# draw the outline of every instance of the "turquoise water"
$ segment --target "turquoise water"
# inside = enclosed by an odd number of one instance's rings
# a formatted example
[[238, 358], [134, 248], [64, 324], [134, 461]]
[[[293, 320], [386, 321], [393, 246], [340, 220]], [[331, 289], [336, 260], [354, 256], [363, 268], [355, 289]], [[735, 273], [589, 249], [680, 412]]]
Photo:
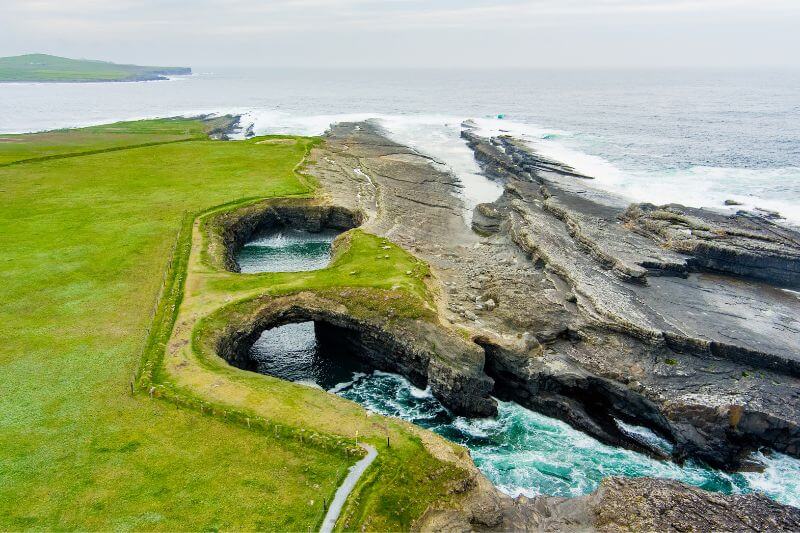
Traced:
[[[659, 461], [639, 453], [606, 445], [558, 420], [534, 412], [512, 402], [498, 402], [499, 412], [496, 419], [472, 419], [453, 416], [428, 392], [416, 388], [402, 376], [380, 372], [368, 374], [359, 374], [350, 383], [337, 385], [337, 393], [383, 415], [399, 417], [431, 430], [470, 449], [475, 464], [499, 489], [509, 494], [575, 496], [592, 492], [604, 477], [612, 476], [669, 478], [679, 480], [705, 489], [727, 493], [745, 493], [758, 490], [783, 503], [800, 507], [800, 461], [780, 454], [759, 457], [768, 465], [763, 473], [726, 473], [689, 462], [682, 466], [666, 461]], [[626, 426], [630, 430], [648, 433], [646, 429]]]
[[[668, 461], [659, 461], [639, 453], [606, 445], [558, 420], [537, 413], [510, 402], [499, 402], [498, 418], [475, 419], [453, 416], [429, 391], [418, 389], [400, 375], [368, 370], [347, 354], [319, 353], [312, 322], [282, 326], [265, 332], [252, 348], [251, 355], [258, 363], [259, 372], [321, 388], [356, 402], [377, 413], [400, 418], [429, 429], [468, 448], [478, 468], [501, 490], [509, 494], [575, 496], [592, 492], [604, 477], [613, 476], [670, 478], [715, 491], [730, 493], [762, 492], [780, 502], [800, 507], [800, 461], [781, 454], [758, 455], [767, 466], [764, 472], [729, 474], [690, 462], [680, 466]], [[620, 424], [623, 430], [635, 432], [667, 450], [669, 444], [645, 429]]]
[[290, 272], [314, 270], [323, 268], [327, 266], [331, 258], [332, 242], [339, 233], [335, 231], [308, 232], [303, 230], [287, 229], [281, 229], [263, 233], [244, 245], [237, 255], [237, 261], [242, 273], [275, 272]]

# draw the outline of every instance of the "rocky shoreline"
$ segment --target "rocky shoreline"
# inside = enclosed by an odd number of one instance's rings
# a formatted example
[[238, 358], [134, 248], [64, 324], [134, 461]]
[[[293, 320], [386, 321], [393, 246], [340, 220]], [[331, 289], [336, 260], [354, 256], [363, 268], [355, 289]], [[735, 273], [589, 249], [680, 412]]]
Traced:
[[[511, 139], [481, 140], [465, 130], [471, 144], [482, 143], [484, 154], [494, 149], [495, 157], [517, 173], [492, 174], [505, 181], [506, 189], [499, 201], [482, 208], [495, 216], [496, 235], [507, 237], [542, 263], [545, 270], [568, 286], [574, 298], [575, 311], [567, 327], [581, 340], [577, 342], [551, 344], [554, 358], [564, 355], [583, 371], [617, 382], [658, 408], [660, 416], [625, 401], [614, 406], [621, 418], [648, 427], [675, 443], [675, 459], [694, 457], [721, 468], [736, 469], [746, 466], [748, 452], [763, 445], [791, 455], [798, 456], [798, 391], [800, 331], [798, 299], [776, 287], [797, 285], [795, 272], [800, 266], [798, 235], [762, 218], [742, 213], [728, 217], [707, 211], [676, 206], [633, 205], [623, 209], [618, 199], [586, 189], [558, 171], [529, 173], [536, 155]], [[478, 223], [483, 231], [492, 231], [481, 218]]]
[[414, 525], [415, 531], [609, 531], [670, 531], [693, 532], [716, 531], [796, 531], [800, 526], [800, 510], [779, 504], [762, 495], [755, 494], [731, 496], [706, 491], [676, 481], [644, 478], [606, 478], [597, 490], [590, 494], [574, 498], [540, 496], [511, 498], [485, 487], [458, 508], [429, 509]]
[[[463, 134], [488, 177], [502, 183], [505, 192], [495, 203], [478, 205], [472, 217], [473, 231], [464, 223], [459, 181], [424, 155], [392, 141], [372, 122], [334, 125], [326, 135], [326, 143], [312, 151], [310, 169], [334, 203], [364, 214], [364, 229], [391, 239], [429, 263], [437, 277], [441, 328], [463, 330], [484, 353], [465, 366], [467, 374], [483, 373], [494, 385], [482, 400], [491, 401], [489, 393], [563, 420], [606, 443], [665, 457], [665, 452], [623, 430], [617, 420], [649, 428], [672, 444], [671, 460], [698, 459], [722, 469], [759, 468], [749, 458], [751, 452], [763, 447], [800, 457], [800, 353], [800, 300], [780, 288], [796, 286], [800, 262], [799, 235], [754, 215], [741, 213], [730, 217], [680, 206], [630, 206], [623, 200], [586, 187], [591, 178], [538, 155], [513, 138], [480, 138], [467, 126]], [[436, 394], [445, 405], [454, 404], [455, 387], [440, 387]], [[443, 382], [459, 378], [429, 368], [429, 378]], [[470, 414], [468, 405], [487, 405], [459, 400], [465, 414], [486, 415], [485, 406]], [[679, 485], [668, 490], [680, 495], [690, 490]], [[649, 480], [662, 487], [671, 482]]]

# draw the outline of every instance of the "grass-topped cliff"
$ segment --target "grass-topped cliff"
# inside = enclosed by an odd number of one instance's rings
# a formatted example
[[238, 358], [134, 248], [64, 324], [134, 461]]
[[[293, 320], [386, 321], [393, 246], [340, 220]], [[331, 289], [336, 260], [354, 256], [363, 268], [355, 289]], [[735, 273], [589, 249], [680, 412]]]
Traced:
[[0, 82], [92, 82], [164, 80], [165, 76], [191, 74], [191, 69], [186, 67], [164, 67], [121, 64], [94, 60], [72, 59], [44, 54], [28, 54], [24, 55], [0, 58]]
[[[296, 170], [318, 138], [285, 138], [290, 142], [212, 141], [206, 134], [220, 125], [187, 119], [165, 119], [25, 135], [0, 135], [0, 180], [5, 205], [0, 215], [0, 434], [0, 530], [44, 529], [73, 530], [308, 530], [316, 528], [348, 467], [356, 460], [352, 452], [356, 432], [381, 452], [349, 501], [343, 517], [350, 529], [404, 530], [430, 503], [446, 499], [465, 474], [462, 468], [431, 453], [430, 446], [461, 461], [465, 452], [433, 435], [396, 420], [368, 416], [362, 407], [322, 391], [235, 369], [204, 349], [203, 342], [215, 320], [243, 317], [262, 299], [311, 290], [332, 300], [351, 290], [348, 303], [381, 309], [390, 306], [403, 316], [425, 311], [427, 266], [389, 242], [356, 229], [343, 237], [331, 268], [311, 273], [244, 275], [221, 271], [201, 259], [204, 223], [220, 213], [276, 198], [317, 198], [316, 185]], [[134, 395], [130, 388], [136, 374], [139, 385]], [[178, 351], [163, 357], [166, 344]]]

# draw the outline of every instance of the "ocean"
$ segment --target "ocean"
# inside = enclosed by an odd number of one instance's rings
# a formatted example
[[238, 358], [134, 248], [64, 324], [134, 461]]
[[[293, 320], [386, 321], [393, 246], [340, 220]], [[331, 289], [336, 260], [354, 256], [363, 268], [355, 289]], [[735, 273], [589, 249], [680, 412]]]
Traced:
[[[478, 168], [459, 136], [462, 120], [475, 119], [486, 132], [519, 135], [542, 153], [596, 178], [592, 185], [633, 200], [725, 209], [758, 208], [780, 212], [787, 224], [800, 226], [800, 70], [580, 70], [351, 70], [233, 69], [200, 67], [193, 76], [158, 82], [78, 84], [0, 84], [0, 133], [15, 133], [94, 124], [126, 119], [206, 113], [243, 113], [245, 126], [252, 122], [257, 133], [321, 134], [332, 121], [377, 118], [394, 138], [433, 156], [449, 166], [464, 181], [467, 207], [499, 195], [497, 186], [480, 177]], [[742, 203], [743, 207], [724, 207], [727, 199]]]

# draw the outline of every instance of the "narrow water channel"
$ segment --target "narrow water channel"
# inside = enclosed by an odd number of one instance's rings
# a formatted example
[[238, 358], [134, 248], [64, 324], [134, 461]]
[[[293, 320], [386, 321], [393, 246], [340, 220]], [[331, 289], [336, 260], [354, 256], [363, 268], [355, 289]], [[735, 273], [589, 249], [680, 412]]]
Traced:
[[[509, 494], [575, 496], [592, 492], [606, 476], [655, 477], [675, 479], [710, 490], [728, 493], [762, 492], [780, 502], [800, 507], [800, 460], [780, 454], [759, 457], [767, 466], [763, 472], [725, 473], [690, 461], [681, 466], [628, 450], [606, 445], [560, 421], [526, 409], [513, 402], [499, 402], [499, 415], [493, 419], [472, 419], [455, 416], [427, 391], [415, 387], [402, 376], [374, 370], [350, 354], [331, 351], [318, 343], [313, 322], [301, 322], [266, 330], [251, 348], [250, 355], [258, 372], [325, 390], [356, 402], [374, 412], [403, 419], [429, 429], [468, 448], [478, 468], [501, 490]], [[243, 248], [238, 258], [243, 272], [290, 271], [309, 270], [326, 266], [335, 232], [319, 233], [285, 231], [270, 235], [263, 235]], [[646, 429], [620, 424], [623, 431], [635, 432], [665, 449], [670, 445]]]

